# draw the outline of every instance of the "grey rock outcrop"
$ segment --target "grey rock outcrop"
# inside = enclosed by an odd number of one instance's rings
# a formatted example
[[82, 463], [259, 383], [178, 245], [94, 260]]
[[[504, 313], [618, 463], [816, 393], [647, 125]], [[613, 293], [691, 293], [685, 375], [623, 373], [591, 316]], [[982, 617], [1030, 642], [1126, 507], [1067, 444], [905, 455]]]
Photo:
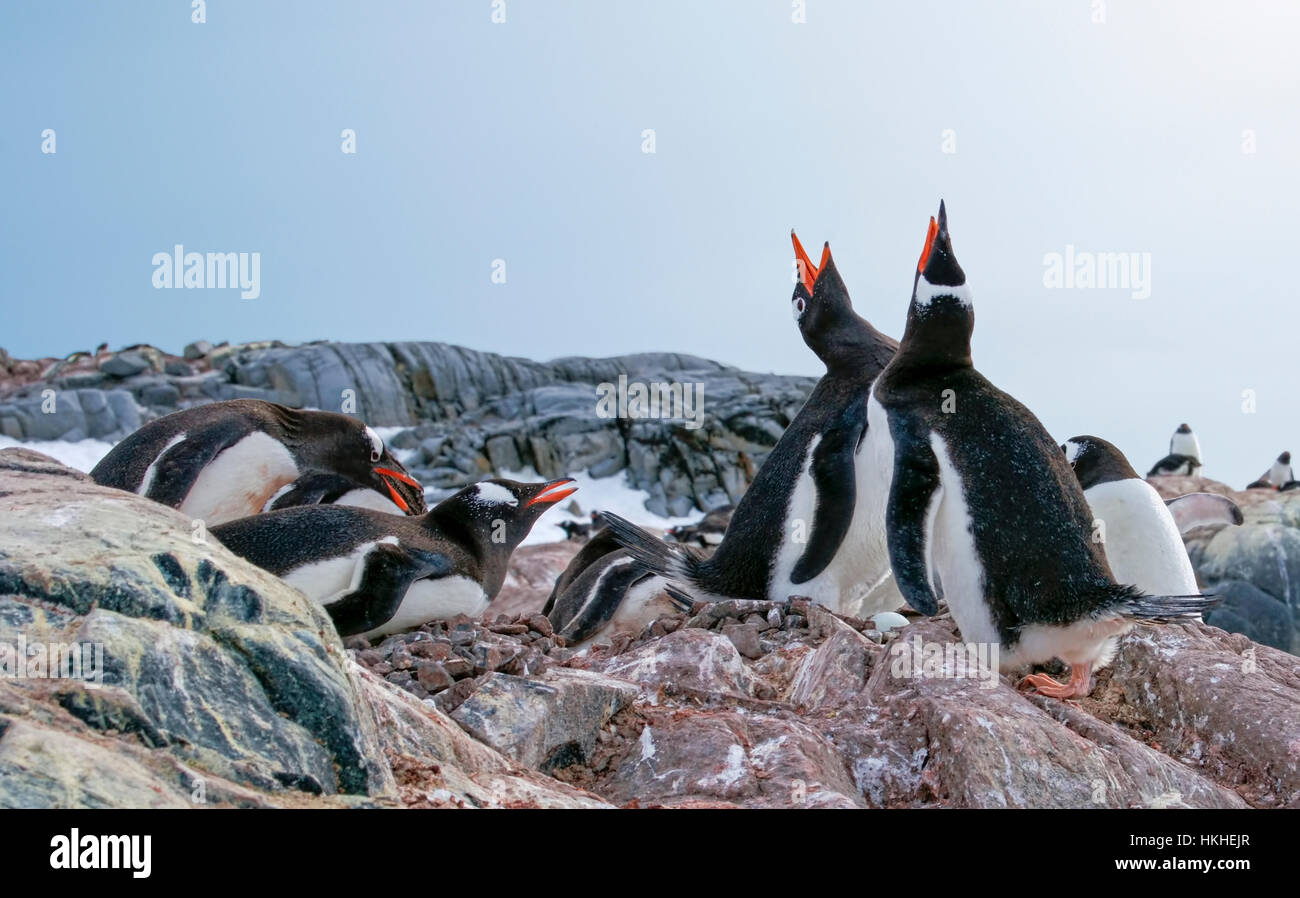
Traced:
[[[258, 398], [288, 405], [354, 413], [372, 425], [409, 427], [390, 442], [410, 454], [408, 469], [437, 495], [486, 477], [531, 468], [548, 479], [583, 470], [602, 478], [626, 470], [631, 484], [650, 493], [647, 508], [658, 515], [682, 515], [736, 502], [815, 384], [815, 378], [748, 373], [697, 357], [673, 353], [647, 353], [603, 359], [565, 358], [543, 363], [437, 343], [318, 343], [291, 347], [274, 341], [236, 346], [190, 343], [181, 359], [144, 346], [95, 358], [24, 363], [20, 376], [0, 377], [0, 432], [17, 440], [121, 439], [147, 420], [181, 408], [223, 399]], [[597, 386], [618, 383], [622, 376], [631, 384], [675, 384], [701, 391], [689, 411], [680, 404], [655, 418], [603, 417], [597, 411]]]
[[1223, 596], [1224, 601], [1205, 616], [1207, 622], [1232, 632], [1242, 633], [1254, 641], [1300, 655], [1300, 633], [1295, 625], [1300, 618], [1300, 491], [1280, 492], [1262, 489], [1236, 491], [1216, 481], [1193, 477], [1165, 476], [1149, 479], [1165, 499], [1197, 490], [1229, 495], [1242, 508], [1244, 521], [1241, 526], [1200, 527], [1185, 535], [1185, 543], [1199, 581], [1206, 590]]

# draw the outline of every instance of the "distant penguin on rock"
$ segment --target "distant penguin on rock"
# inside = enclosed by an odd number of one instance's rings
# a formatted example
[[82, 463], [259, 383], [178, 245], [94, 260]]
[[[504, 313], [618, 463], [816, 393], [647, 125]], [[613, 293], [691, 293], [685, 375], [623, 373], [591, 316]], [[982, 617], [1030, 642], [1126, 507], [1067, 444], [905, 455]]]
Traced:
[[711, 548], [721, 544], [734, 511], [734, 506], [726, 505], [708, 512], [697, 523], [674, 526], [666, 534], [678, 543], [697, 545], [703, 548]]
[[967, 279], [953, 252], [944, 204], [932, 220], [917, 268], [904, 336], [897, 354], [870, 389], [866, 457], [880, 481], [868, 492], [884, 496], [890, 558], [899, 587], [910, 606], [927, 615], [938, 611], [938, 583], [965, 642], [997, 645], [999, 666], [1004, 672], [1058, 658], [1071, 666], [1070, 682], [1063, 684], [1043, 675], [1030, 676], [1023, 683], [1057, 699], [1089, 693], [1092, 670], [1109, 662], [1119, 639], [1137, 619], [1195, 617], [1211, 603], [1202, 595], [1154, 596], [1115, 581], [1101, 545], [1091, 539], [1093, 513], [1060, 447], [1028, 408], [990, 383], [973, 367], [970, 341], [975, 316]]
[[1189, 594], [1200, 591], [1180, 533], [1204, 524], [1242, 524], [1242, 510], [1229, 497], [1208, 493], [1194, 493], [1163, 501], [1153, 486], [1140, 477], [1117, 447], [1100, 437], [1074, 436], [1062, 446], [1093, 514], [1093, 535], [1103, 543], [1106, 558], [1116, 583], [1133, 585], [1146, 593], [1170, 595]]
[[570, 478], [531, 485], [502, 479], [482, 481], [462, 489], [420, 516], [399, 516], [351, 506], [327, 505], [296, 507], [240, 519], [211, 528], [210, 533], [229, 550], [276, 575], [324, 606], [340, 635], [382, 636], [462, 613], [475, 617], [485, 610], [504, 582], [510, 557], [543, 512], [576, 491]]
[[1300, 487], [1300, 482], [1295, 481], [1291, 464], [1291, 456], [1289, 451], [1283, 451], [1268, 470], [1255, 481], [1248, 485], [1245, 489], [1255, 489], [1260, 488], [1287, 491]]
[[871, 383], [893, 357], [899, 345], [856, 314], [827, 244], [815, 266], [792, 232], [798, 275], [790, 305], [802, 338], [828, 369], [769, 455], [735, 509], [724, 536], [713, 555], [706, 558], [689, 547], [663, 542], [615, 515], [607, 515], [609, 527], [637, 560], [697, 601], [744, 598], [784, 601], [792, 595], [806, 596], [835, 611], [861, 617], [902, 606], [902, 598], [891, 580], [882, 522], [860, 513], [871, 478], [860, 458], [867, 431], [866, 396]]
[[1195, 475], [1202, 464], [1199, 442], [1188, 424], [1182, 422], [1170, 439], [1169, 454], [1156, 463], [1148, 473], [1147, 477], [1169, 475]]
[[151, 421], [117, 444], [89, 473], [98, 484], [140, 494], [212, 525], [295, 504], [331, 503], [361, 506], [394, 513], [419, 514], [425, 512], [423, 489], [390, 453], [374, 430], [352, 417], [336, 413], [293, 409], [266, 401], [246, 399], [217, 402], [181, 410]]

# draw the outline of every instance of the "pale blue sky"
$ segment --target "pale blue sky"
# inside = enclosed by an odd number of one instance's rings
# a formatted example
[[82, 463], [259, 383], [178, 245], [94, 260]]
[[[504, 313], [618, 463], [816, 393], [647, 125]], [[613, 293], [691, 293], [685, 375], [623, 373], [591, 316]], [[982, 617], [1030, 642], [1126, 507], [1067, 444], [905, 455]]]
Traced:
[[[693, 352], [752, 369], [817, 373], [789, 318], [792, 225], [811, 248], [828, 238], [860, 312], [898, 336], [928, 215], [946, 197], [955, 245], [976, 296], [976, 365], [1037, 412], [1058, 439], [1089, 431], [1116, 441], [1143, 471], [1166, 449], [1169, 432], [1184, 419], [1199, 432], [1209, 474], [1244, 486], [1284, 447], [1299, 451], [1294, 260], [1300, 181], [1300, 4], [1109, 1], [1099, 25], [1091, 2], [807, 2], [807, 24], [791, 23], [791, 1], [626, 2], [506, 0], [507, 23], [493, 25], [491, 0], [437, 3], [209, 1], [206, 25], [191, 24], [189, 2], [6, 1], [0, 8], [0, 233], [4, 248], [0, 345], [22, 357], [146, 341], [174, 351], [190, 340], [427, 339], [537, 358], [663, 349]], [[261, 252], [262, 296], [242, 301], [236, 291], [152, 289], [151, 256], [179, 242], [191, 250]], [[1151, 253], [1152, 296], [1136, 301], [1124, 290], [1054, 290], [1043, 287], [1043, 254], [1076, 249]], [[342, 129], [356, 129], [358, 154], [340, 153]], [[40, 153], [43, 129], [56, 129], [57, 154]], [[507, 283], [490, 282], [494, 258], [506, 259]], [[641, 131], [656, 130], [656, 154], [641, 153]], [[1256, 390], [1257, 414], [1241, 414], [1244, 389]], [[956, 131], [956, 153], [943, 153], [943, 130]], [[1256, 153], [1242, 152], [1244, 130], [1256, 132]]]

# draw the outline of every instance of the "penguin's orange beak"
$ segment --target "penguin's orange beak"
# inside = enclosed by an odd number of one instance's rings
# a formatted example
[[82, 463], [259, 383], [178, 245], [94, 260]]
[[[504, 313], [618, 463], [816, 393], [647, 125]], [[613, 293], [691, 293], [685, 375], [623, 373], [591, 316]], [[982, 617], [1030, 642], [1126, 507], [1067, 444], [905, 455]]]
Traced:
[[917, 272], [923, 272], [925, 268], [932, 250], [938, 231], [938, 226], [934, 216], [930, 217], [925, 243], [918, 263]]
[[406, 473], [383, 467], [374, 467], [374, 472], [384, 478], [384, 482], [394, 503], [405, 513], [410, 513], [410, 508], [408, 504], [395, 489], [392, 483], [388, 482], [389, 477], [423, 491], [422, 485]]
[[813, 265], [797, 236], [792, 228], [791, 235], [798, 266], [799, 277], [801, 282], [810, 295], [813, 293], [817, 277], [822, 269], [824, 269], [831, 256], [828, 242], [824, 244], [819, 265]]
[[526, 503], [526, 507], [530, 507], [536, 504], [551, 504], [562, 500], [576, 492], [578, 488], [574, 486], [566, 489], [565, 486], [574, 482], [572, 478], [563, 478], [545, 484], [540, 492]]

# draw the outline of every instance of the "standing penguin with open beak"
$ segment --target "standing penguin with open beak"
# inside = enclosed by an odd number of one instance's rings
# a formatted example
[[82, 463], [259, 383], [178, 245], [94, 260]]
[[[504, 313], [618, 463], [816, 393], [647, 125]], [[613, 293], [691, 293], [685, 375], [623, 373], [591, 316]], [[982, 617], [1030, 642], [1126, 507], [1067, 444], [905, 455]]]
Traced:
[[1102, 546], [1092, 539], [1093, 516], [1080, 483], [1059, 446], [1028, 408], [989, 382], [974, 367], [970, 350], [975, 311], [964, 271], [955, 258], [943, 203], [936, 220], [932, 218], [916, 273], [904, 336], [897, 354], [871, 388], [867, 453], [882, 480], [872, 494], [889, 496], [884, 510], [892, 568], [908, 605], [927, 615], [938, 611], [937, 581], [965, 641], [999, 646], [999, 666], [1005, 671], [1058, 658], [1070, 665], [1071, 679], [1064, 684], [1037, 673], [1023, 681], [1045, 695], [1061, 699], [1088, 694], [1093, 670], [1111, 661], [1119, 638], [1138, 620], [1194, 618], [1216, 601], [1200, 594], [1154, 595], [1115, 580]]
[[798, 275], [790, 307], [803, 341], [828, 369], [764, 463], [736, 507], [716, 552], [707, 559], [683, 545], [666, 543], [613, 514], [605, 516], [614, 535], [642, 565], [664, 578], [682, 593], [699, 602], [741, 597], [782, 601], [793, 595], [806, 596], [837, 612], [861, 617], [902, 606], [902, 597], [891, 580], [883, 522], [861, 512], [865, 505], [874, 505], [866, 491], [872, 480], [861, 453], [868, 428], [866, 401], [870, 386], [895, 354], [898, 344], [856, 313], [827, 243], [816, 266], [792, 232]]
[[246, 399], [217, 402], [178, 411], [149, 422], [115, 446], [89, 473], [95, 482], [145, 496], [212, 525], [291, 505], [330, 503], [360, 506], [393, 513], [420, 514], [426, 510], [423, 489], [390, 453], [374, 430], [353, 417], [330, 412], [294, 409], [267, 401]]

